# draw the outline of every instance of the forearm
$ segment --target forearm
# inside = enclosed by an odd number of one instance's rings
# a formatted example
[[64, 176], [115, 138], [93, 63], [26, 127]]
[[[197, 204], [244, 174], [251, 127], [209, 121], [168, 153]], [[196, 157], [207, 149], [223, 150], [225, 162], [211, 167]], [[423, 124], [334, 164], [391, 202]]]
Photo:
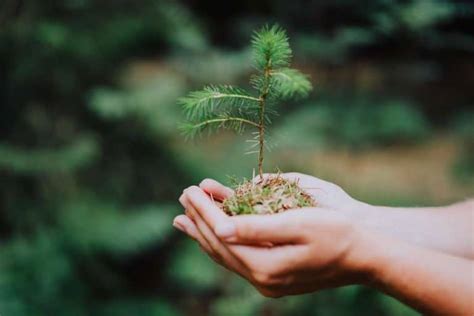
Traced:
[[363, 254], [359, 261], [363, 270], [367, 272], [368, 278], [368, 284], [400, 300], [418, 310], [427, 314], [460, 315], [474, 315], [473, 301], [474, 289], [473, 261], [430, 250], [393, 239], [379, 234], [373, 236], [369, 233], [358, 253]]
[[431, 249], [467, 258], [474, 259], [474, 242], [472, 234], [474, 227], [474, 200], [469, 201], [444, 207], [406, 208], [373, 206], [361, 203], [359, 209], [350, 211], [350, 215], [361, 225], [369, 230], [386, 234], [400, 240]]

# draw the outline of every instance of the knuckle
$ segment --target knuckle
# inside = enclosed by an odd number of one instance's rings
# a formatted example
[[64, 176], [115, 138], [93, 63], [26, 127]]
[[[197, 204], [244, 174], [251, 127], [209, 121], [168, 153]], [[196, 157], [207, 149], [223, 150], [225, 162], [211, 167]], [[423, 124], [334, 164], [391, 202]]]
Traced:
[[189, 218], [194, 221], [194, 219], [193, 212], [192, 212], [188, 209], [185, 210], [185, 215]]

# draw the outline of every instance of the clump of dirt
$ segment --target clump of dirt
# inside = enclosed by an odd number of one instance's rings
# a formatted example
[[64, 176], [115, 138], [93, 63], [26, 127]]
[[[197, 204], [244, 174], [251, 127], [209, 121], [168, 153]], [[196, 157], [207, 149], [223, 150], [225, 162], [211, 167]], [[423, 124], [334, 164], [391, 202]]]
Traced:
[[223, 201], [222, 208], [228, 215], [259, 214], [273, 214], [282, 212], [291, 209], [306, 207], [313, 207], [317, 204], [315, 200], [298, 185], [298, 181], [289, 181], [278, 175], [264, 178], [265, 179], [254, 181], [245, 181], [235, 188], [235, 194]]

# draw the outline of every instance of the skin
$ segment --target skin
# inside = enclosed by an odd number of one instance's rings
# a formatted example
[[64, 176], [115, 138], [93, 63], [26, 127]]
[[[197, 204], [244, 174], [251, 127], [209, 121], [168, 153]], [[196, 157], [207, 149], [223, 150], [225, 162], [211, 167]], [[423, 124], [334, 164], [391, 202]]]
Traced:
[[307, 175], [290, 173], [282, 175], [289, 179], [299, 179], [300, 186], [315, 197], [319, 204], [316, 208], [292, 210], [272, 215], [250, 215], [229, 217], [219, 209], [219, 202], [232, 194], [232, 190], [213, 180], [204, 180], [200, 185], [187, 188], [179, 199], [186, 213], [175, 218], [174, 225], [197, 241], [205, 252], [218, 263], [248, 280], [263, 296], [274, 297], [306, 293], [351, 284], [362, 284], [373, 287], [393, 296], [425, 314], [474, 315], [473, 299], [474, 295], [473, 230], [474, 200], [441, 208], [417, 208], [413, 209], [377, 207], [355, 200], [336, 185]]

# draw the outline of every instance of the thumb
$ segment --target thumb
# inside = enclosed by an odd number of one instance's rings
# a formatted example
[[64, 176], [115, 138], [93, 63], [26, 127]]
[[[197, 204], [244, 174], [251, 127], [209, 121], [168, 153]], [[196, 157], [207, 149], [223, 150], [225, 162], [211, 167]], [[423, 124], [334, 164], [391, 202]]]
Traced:
[[214, 230], [216, 235], [227, 242], [242, 244], [261, 244], [267, 242], [274, 244], [297, 243], [301, 243], [305, 239], [300, 226], [304, 219], [297, 213], [301, 210], [291, 210], [283, 213], [268, 215], [243, 215], [230, 217], [225, 220], [220, 222], [216, 225]]

